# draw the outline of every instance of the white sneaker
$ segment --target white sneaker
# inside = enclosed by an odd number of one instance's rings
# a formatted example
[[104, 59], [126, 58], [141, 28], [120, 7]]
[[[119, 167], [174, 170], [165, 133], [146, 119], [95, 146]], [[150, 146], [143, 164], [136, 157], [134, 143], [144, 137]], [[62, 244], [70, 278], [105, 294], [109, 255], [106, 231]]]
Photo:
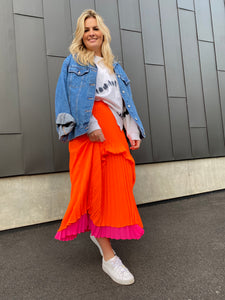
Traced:
[[[94, 242], [92, 243], [96, 243], [95, 244], [99, 249], [101, 255], [103, 258], [103, 253], [100, 245], [97, 240], [94, 236], [90, 235], [90, 239]], [[116, 253], [113, 249], [114, 254], [116, 254]]]
[[123, 264], [119, 257], [115, 255], [113, 258], [107, 261], [103, 260], [105, 259], [103, 257], [102, 263], [102, 267], [104, 272], [105, 272], [110, 276], [112, 280], [122, 285], [129, 285], [135, 282], [134, 277], [130, 272]]

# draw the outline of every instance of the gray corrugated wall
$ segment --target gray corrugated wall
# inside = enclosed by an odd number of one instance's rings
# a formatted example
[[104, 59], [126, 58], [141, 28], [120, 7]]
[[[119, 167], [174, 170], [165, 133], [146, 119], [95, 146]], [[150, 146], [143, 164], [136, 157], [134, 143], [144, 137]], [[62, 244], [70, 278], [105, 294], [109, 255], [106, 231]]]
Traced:
[[112, 34], [112, 48], [115, 55], [124, 67], [131, 80], [134, 99], [148, 136], [143, 142], [141, 149], [133, 154], [137, 163], [146, 163], [220, 156], [225, 156], [224, 137], [225, 109], [225, 5], [223, 0], [108, 0], [0, 0], [0, 155], [0, 177], [8, 176], [54, 172], [68, 170], [68, 155], [67, 144], [60, 143], [57, 139], [54, 120], [54, 96], [57, 79], [63, 60], [68, 54], [68, 48], [73, 37], [77, 18], [85, 8], [94, 8], [102, 15]]

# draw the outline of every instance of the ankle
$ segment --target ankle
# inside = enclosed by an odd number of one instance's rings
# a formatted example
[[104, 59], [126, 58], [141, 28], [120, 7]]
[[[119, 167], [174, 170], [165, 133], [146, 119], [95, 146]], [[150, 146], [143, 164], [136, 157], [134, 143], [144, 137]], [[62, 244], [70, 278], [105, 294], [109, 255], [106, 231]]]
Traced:
[[111, 259], [115, 256], [115, 253], [114, 252], [105, 254], [103, 252], [103, 258], [105, 262]]
[[109, 239], [107, 238], [97, 238], [97, 240], [100, 246], [103, 253], [103, 257], [104, 261], [108, 261], [109, 260], [115, 256], [115, 254], [114, 250], [113, 250]]

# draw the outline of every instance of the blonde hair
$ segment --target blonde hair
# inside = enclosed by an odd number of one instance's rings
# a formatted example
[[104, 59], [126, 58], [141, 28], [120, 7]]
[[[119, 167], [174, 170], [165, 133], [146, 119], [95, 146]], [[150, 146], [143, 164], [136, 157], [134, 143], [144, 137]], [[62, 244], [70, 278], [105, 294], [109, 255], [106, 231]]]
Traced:
[[109, 68], [112, 73], [113, 71], [113, 65], [114, 57], [110, 46], [111, 38], [110, 32], [108, 28], [105, 24], [101, 16], [97, 14], [93, 9], [87, 9], [81, 14], [77, 21], [77, 25], [74, 38], [69, 48], [69, 50], [73, 57], [79, 64], [83, 65], [87, 65], [89, 64], [94, 65], [94, 51], [91, 51], [86, 48], [83, 42], [83, 37], [85, 30], [84, 23], [86, 19], [91, 18], [95, 18], [97, 22], [98, 27], [103, 35], [103, 41], [101, 50], [104, 64]]

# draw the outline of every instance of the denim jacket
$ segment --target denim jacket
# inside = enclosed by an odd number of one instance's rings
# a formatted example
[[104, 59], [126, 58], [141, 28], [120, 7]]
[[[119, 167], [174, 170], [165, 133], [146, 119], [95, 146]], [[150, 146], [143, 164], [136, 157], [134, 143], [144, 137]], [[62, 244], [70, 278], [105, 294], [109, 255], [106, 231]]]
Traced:
[[[57, 84], [55, 98], [55, 105], [56, 123], [59, 139], [65, 142], [87, 133], [89, 122], [92, 112], [95, 96], [96, 87], [97, 67], [91, 65], [85, 66], [78, 64], [73, 58], [71, 54], [64, 60]], [[136, 122], [139, 128], [141, 138], [145, 137], [144, 129], [141, 121], [137, 113], [132, 97], [130, 85], [130, 81], [121, 66], [117, 62], [113, 64], [122, 97], [129, 113]]]

